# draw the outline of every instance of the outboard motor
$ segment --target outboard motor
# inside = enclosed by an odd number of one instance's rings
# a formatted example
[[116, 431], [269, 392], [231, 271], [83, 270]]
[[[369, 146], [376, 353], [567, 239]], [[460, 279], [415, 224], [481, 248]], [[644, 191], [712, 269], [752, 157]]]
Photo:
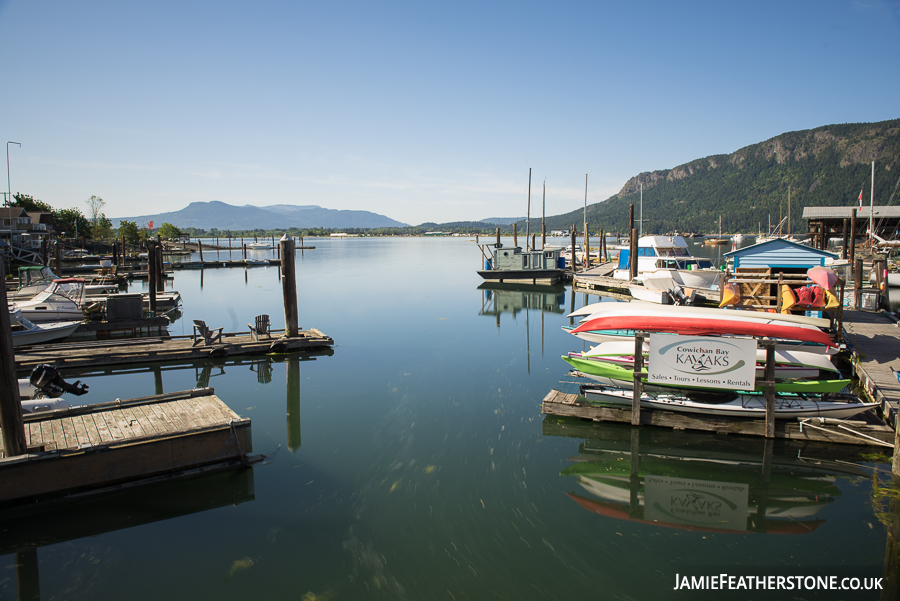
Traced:
[[85, 395], [88, 391], [88, 386], [77, 380], [74, 384], [70, 384], [65, 381], [54, 366], [47, 364], [40, 364], [35, 367], [30, 376], [29, 381], [37, 390], [36, 396], [40, 395], [46, 398], [58, 398], [64, 393], [69, 393], [78, 396]]

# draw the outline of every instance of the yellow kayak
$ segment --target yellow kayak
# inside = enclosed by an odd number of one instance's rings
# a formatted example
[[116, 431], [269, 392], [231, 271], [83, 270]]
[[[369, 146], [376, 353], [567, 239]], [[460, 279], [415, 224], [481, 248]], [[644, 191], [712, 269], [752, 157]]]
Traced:
[[724, 285], [723, 290], [723, 295], [722, 300], [719, 305], [720, 308], [727, 306], [737, 305], [741, 301], [740, 285], [730, 282]]
[[782, 284], [781, 288], [782, 304], [781, 313], [789, 313], [791, 308], [797, 303], [797, 297], [791, 288], [786, 284]]

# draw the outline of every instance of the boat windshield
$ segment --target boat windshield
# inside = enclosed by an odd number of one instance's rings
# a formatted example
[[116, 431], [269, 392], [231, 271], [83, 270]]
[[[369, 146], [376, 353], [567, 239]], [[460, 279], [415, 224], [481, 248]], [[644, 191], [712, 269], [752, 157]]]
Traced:
[[686, 257], [690, 256], [688, 249], [683, 247], [671, 247], [667, 248], [657, 248], [658, 255], [662, 257]]

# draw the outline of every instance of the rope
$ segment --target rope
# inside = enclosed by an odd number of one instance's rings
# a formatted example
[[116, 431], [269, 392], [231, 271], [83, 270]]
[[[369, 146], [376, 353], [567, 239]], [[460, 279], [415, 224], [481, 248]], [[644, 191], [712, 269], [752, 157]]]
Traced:
[[852, 433], [850, 434], [845, 434], [841, 432], [835, 432], [829, 429], [811, 424], [808, 420], [812, 418], [808, 418], [800, 421], [800, 429], [802, 433], [804, 425], [811, 428], [816, 429], [833, 434], [840, 434], [852, 438], [861, 437], [869, 440], [878, 445], [893, 448], [894, 445], [880, 440], [853, 430], [841, 424], [837, 424], [837, 427]]

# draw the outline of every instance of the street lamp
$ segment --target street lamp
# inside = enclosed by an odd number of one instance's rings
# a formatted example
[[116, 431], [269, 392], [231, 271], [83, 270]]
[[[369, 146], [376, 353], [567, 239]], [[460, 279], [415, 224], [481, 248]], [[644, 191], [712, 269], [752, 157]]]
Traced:
[[6, 149], [7, 159], [8, 183], [8, 188], [7, 203], [11, 205], [11, 191], [10, 178], [9, 155], [9, 144], [15, 144], [21, 147], [21, 143], [10, 141], [8, 141]]

